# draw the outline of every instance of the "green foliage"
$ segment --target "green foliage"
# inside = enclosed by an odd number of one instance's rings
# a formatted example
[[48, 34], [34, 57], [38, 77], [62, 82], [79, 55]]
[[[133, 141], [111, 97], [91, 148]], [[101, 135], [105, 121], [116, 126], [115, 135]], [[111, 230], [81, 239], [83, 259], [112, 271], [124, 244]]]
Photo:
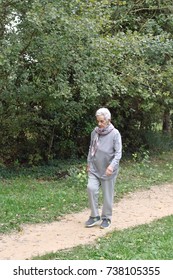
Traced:
[[165, 151], [165, 152], [171, 150], [173, 147], [173, 140], [171, 136], [164, 133], [162, 133], [155, 131], [154, 132], [148, 131], [150, 132], [146, 132], [145, 136], [146, 140], [146, 142], [150, 151], [156, 154], [157, 153], [161, 153]]
[[85, 1], [81, 0], [65, 1], [32, 0], [26, 1], [13, 0], [9, 1], [1, 1], [0, 6], [1, 25], [0, 30], [0, 88], [1, 92], [0, 101], [0, 121], [1, 125], [0, 140], [0, 147], [1, 151], [0, 162], [4, 164], [18, 163], [33, 165], [59, 158], [86, 157], [89, 144], [90, 133], [94, 126], [94, 117], [96, 109], [101, 106], [106, 106], [110, 108], [113, 118], [113, 122], [120, 131], [123, 137], [124, 151], [134, 152], [144, 145], [142, 133], [144, 129], [152, 130], [153, 124], [162, 122], [164, 112], [171, 110], [173, 102], [172, 93], [173, 89], [172, 76], [173, 45], [172, 30], [173, 23], [172, 4], [170, 0], [164, 1]]

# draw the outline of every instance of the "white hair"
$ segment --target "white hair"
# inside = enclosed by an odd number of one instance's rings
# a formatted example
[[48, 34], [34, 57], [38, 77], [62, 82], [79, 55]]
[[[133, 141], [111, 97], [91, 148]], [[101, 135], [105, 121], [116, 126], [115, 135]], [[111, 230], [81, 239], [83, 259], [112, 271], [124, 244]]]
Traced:
[[102, 116], [104, 116], [106, 120], [111, 120], [111, 115], [110, 111], [106, 108], [101, 108], [96, 111], [96, 116], [104, 115]]

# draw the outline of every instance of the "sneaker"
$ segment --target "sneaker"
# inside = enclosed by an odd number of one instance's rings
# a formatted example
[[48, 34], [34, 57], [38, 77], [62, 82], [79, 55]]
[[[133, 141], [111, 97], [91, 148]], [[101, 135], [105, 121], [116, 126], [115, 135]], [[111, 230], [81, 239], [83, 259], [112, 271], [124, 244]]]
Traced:
[[100, 226], [100, 228], [105, 229], [109, 228], [111, 225], [111, 220], [109, 219], [104, 218], [102, 221], [102, 222]]
[[92, 227], [99, 224], [100, 220], [100, 216], [96, 216], [98, 217], [89, 217], [88, 221], [86, 221], [85, 226], [88, 227]]

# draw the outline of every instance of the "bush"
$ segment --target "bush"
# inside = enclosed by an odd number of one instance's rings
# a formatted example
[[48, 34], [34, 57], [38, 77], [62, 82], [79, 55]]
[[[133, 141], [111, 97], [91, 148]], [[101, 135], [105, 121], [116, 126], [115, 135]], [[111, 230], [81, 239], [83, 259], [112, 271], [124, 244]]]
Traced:
[[173, 147], [173, 139], [171, 135], [165, 134], [160, 131], [147, 131], [144, 135], [145, 140], [146, 144], [146, 145], [151, 152], [156, 153], [160, 152], [159, 153], [168, 151], [172, 149]]

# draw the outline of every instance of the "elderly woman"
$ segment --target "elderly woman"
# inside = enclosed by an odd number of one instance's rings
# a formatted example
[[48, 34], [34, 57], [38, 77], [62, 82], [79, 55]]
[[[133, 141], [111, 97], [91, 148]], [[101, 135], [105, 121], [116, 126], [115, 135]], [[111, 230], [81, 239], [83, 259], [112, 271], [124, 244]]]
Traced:
[[[91, 227], [101, 223], [100, 227], [104, 229], [104, 228], [108, 228], [111, 224], [113, 202], [114, 196], [114, 188], [119, 166], [119, 162], [121, 158], [122, 154], [122, 145], [121, 136], [119, 132], [113, 125], [111, 122], [111, 116], [110, 111], [106, 108], [100, 108], [96, 113], [96, 118], [98, 125], [91, 133], [91, 139], [87, 161], [88, 179], [88, 184], [87, 188], [89, 200], [89, 204], [91, 209], [91, 214], [88, 220], [85, 224], [86, 227]], [[99, 214], [98, 204], [99, 188], [101, 184], [103, 195], [103, 204], [101, 218]]]

